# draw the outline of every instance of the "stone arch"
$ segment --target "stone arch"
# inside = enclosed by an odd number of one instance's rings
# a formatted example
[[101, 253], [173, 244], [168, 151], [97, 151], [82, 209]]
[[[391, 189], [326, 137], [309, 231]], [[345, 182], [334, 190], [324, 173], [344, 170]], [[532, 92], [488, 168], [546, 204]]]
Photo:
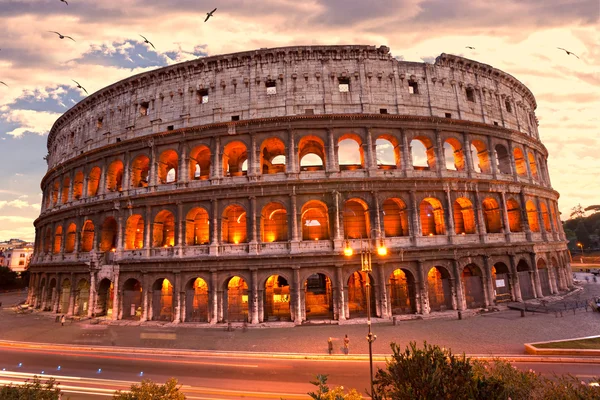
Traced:
[[195, 147], [190, 151], [189, 156], [189, 180], [208, 180], [210, 175], [211, 161], [212, 154], [209, 147], [203, 144], [202, 144]]
[[385, 236], [390, 237], [409, 236], [409, 230], [408, 213], [406, 205], [403, 200], [396, 198], [389, 198], [384, 201], [382, 206], [383, 210], [383, 221]]
[[123, 187], [123, 180], [124, 166], [122, 160], [114, 160], [109, 166], [107, 170], [106, 179], [106, 188], [108, 192], [122, 191]]
[[298, 159], [300, 171], [321, 171], [325, 169], [324, 167], [326, 163], [325, 147], [322, 139], [313, 135], [308, 135], [301, 138], [298, 144]]
[[401, 162], [401, 158], [399, 142], [395, 136], [387, 134], [377, 136], [375, 143], [375, 149], [377, 168], [385, 170], [400, 168], [402, 164]]
[[506, 263], [499, 261], [492, 265], [491, 269], [490, 274], [492, 280], [495, 298], [496, 302], [503, 302], [510, 301], [512, 297], [511, 283], [510, 276], [510, 270]]
[[160, 154], [158, 161], [158, 183], [163, 184], [174, 183], [178, 181], [179, 177], [178, 164], [179, 166], [179, 156], [176, 151], [171, 149], [167, 149]]
[[445, 162], [445, 168], [448, 170], [452, 170], [461, 171], [465, 170], [466, 161], [465, 160], [462, 144], [458, 139], [451, 137], [444, 141], [443, 150], [444, 148]]
[[271, 137], [263, 141], [261, 145], [260, 156], [261, 173], [263, 174], [286, 173], [286, 150], [284, 142], [280, 139], [276, 137]]
[[518, 175], [519, 176], [527, 177], [527, 169], [525, 157], [522, 150], [518, 147], [513, 148], [513, 154], [515, 162], [515, 168]]
[[[347, 301], [350, 318], [367, 317], [367, 307], [369, 306], [373, 315], [376, 309], [375, 298], [374, 281], [373, 276], [369, 273], [361, 271], [354, 271], [346, 281], [348, 293], [348, 301]], [[367, 284], [370, 285], [369, 295], [367, 295]], [[370, 306], [366, 303], [370, 300]]]
[[221, 238], [223, 243], [231, 243], [236, 244], [243, 243], [247, 243], [248, 239], [247, 230], [247, 214], [245, 208], [238, 204], [231, 204], [224, 209], [221, 219]]
[[317, 200], [308, 200], [303, 206], [301, 212], [302, 240], [327, 240], [330, 238], [329, 219], [328, 209], [326, 204]]
[[70, 223], [68, 227], [66, 232], [65, 243], [65, 253], [73, 253], [75, 248], [75, 245], [77, 237], [77, 233], [76, 224], [74, 223]]
[[52, 250], [52, 244], [53, 240], [52, 235], [53, 235], [52, 228], [47, 226], [44, 238], [44, 253], [49, 254]]
[[125, 250], [131, 250], [140, 249], [144, 247], [144, 236], [145, 222], [143, 216], [139, 214], [133, 214], [128, 218], [126, 223], [125, 238]]
[[370, 225], [368, 205], [361, 199], [353, 198], [347, 200], [344, 205], [343, 217], [344, 225], [344, 231], [346, 235], [346, 238], [355, 239], [367, 238], [370, 237]]
[[526, 203], [526, 209], [530, 230], [533, 232], [540, 232], [540, 227], [539, 223], [537, 207], [536, 206], [532, 200], [528, 200]]
[[63, 229], [61, 225], [60, 225], [56, 227], [54, 235], [54, 238], [53, 253], [56, 254], [60, 253], [63, 240]]
[[365, 163], [363, 144], [362, 140], [357, 134], [348, 133], [339, 137], [337, 142], [338, 148], [338, 163], [341, 170], [349, 170], [364, 169]]
[[472, 140], [470, 147], [473, 167], [474, 171], [481, 173], [489, 174], [492, 172], [489, 154], [487, 147], [483, 141], [477, 140]]
[[100, 184], [101, 170], [98, 166], [94, 166], [90, 171], [88, 175], [87, 190], [87, 196], [90, 197], [97, 196], [99, 187]]
[[446, 235], [446, 231], [444, 214], [444, 210], [441, 202], [436, 198], [428, 197], [423, 199], [419, 207], [419, 212], [421, 223], [422, 236]]
[[121, 301], [122, 319], [139, 320], [141, 319], [143, 312], [143, 297], [142, 299], [143, 289], [142, 284], [136, 278], [130, 278], [124, 282], [122, 291], [124, 292]]
[[209, 310], [212, 308], [211, 300], [209, 296], [209, 286], [206, 280], [200, 277], [190, 278], [185, 287], [185, 293], [186, 297], [185, 306], [185, 322], [209, 322], [210, 316]]
[[534, 155], [532, 152], [528, 152], [528, 158], [530, 169], [532, 176], [534, 179], [538, 180], [538, 170], [536, 160]]
[[550, 262], [555, 275], [555, 281], [556, 287], [560, 290], [564, 289], [567, 286], [563, 268], [561, 268], [555, 256], [552, 256]]
[[49, 281], [45, 297], [43, 300], [44, 304], [44, 311], [49, 310], [53, 310], [53, 306], [55, 298], [55, 296], [60, 296], [60, 292], [57, 286], [57, 279], [53, 277], [49, 277], [48, 280]]
[[237, 275], [227, 279], [224, 284], [223, 291], [223, 308], [225, 321], [230, 322], [248, 322], [249, 291], [247, 281], [242, 277]]
[[74, 178], [73, 183], [73, 191], [72, 196], [74, 200], [78, 200], [82, 198], [83, 194], [83, 189], [84, 175], [82, 171], [77, 171]]
[[107, 278], [103, 278], [98, 284], [97, 294], [97, 298], [93, 312], [93, 316], [111, 316], [113, 311], [114, 286], [111, 280]]
[[93, 249], [95, 237], [95, 228], [94, 223], [90, 220], [86, 220], [84, 223], [83, 228], [81, 232], [81, 241], [80, 252], [89, 252]]
[[56, 206], [58, 202], [59, 191], [60, 187], [60, 183], [58, 179], [56, 179], [53, 184], [52, 187], [52, 206]]
[[208, 212], [203, 207], [194, 207], [187, 213], [185, 222], [186, 246], [193, 246], [207, 244], [209, 243], [210, 235], [210, 225]]
[[501, 233], [503, 228], [501, 212], [498, 202], [492, 197], [487, 197], [482, 202], [482, 207], [485, 225], [486, 231], [488, 233]]
[[411, 152], [413, 165], [413, 169], [418, 170], [436, 170], [436, 162], [435, 149], [432, 140], [425, 136], [416, 136], [410, 143]]
[[160, 210], [154, 219], [152, 237], [152, 247], [173, 247], [175, 243], [175, 218], [173, 213], [168, 210]]
[[416, 281], [414, 275], [409, 269], [403, 268], [396, 268], [389, 276], [388, 285], [389, 283], [389, 294], [391, 310], [391, 315], [412, 314], [417, 313], [416, 290]]
[[149, 180], [150, 160], [148, 156], [144, 154], [140, 154], [134, 158], [131, 164], [131, 187], [134, 188], [143, 187], [147, 187]]
[[464, 197], [459, 197], [453, 204], [453, 210], [455, 229], [455, 234], [473, 234], [477, 233], [477, 230], [475, 218], [475, 214], [473, 209], [473, 205], [470, 200]]
[[232, 177], [246, 175], [248, 170], [244, 170], [244, 164], [248, 159], [247, 145], [240, 141], [233, 141], [227, 144], [226, 144], [223, 150], [223, 175]]
[[82, 278], [79, 281], [76, 288], [74, 306], [74, 310], [73, 314], [80, 316], [88, 316], [89, 301], [90, 289], [90, 285], [87, 280]]
[[262, 242], [283, 242], [288, 240], [288, 217], [286, 208], [278, 202], [271, 202], [263, 207], [261, 215], [261, 238]]
[[497, 168], [500, 173], [505, 174], [512, 174], [511, 168], [511, 164], [510, 155], [506, 147], [502, 144], [496, 144], [495, 148], [497, 163]]
[[541, 201], [540, 204], [540, 211], [542, 218], [544, 229], [547, 232], [551, 232], [552, 228], [549, 215], [547, 206], [545, 202], [546, 201]]
[[522, 232], [521, 215], [521, 211], [519, 202], [511, 198], [506, 200], [507, 213], [509, 222], [509, 226], [510, 232]]
[[69, 314], [70, 299], [72, 287], [71, 281], [67, 278], [62, 280], [60, 290], [59, 307], [58, 312], [61, 314]]
[[549, 269], [546, 262], [544, 258], [537, 259], [537, 267], [540, 284], [543, 296], [548, 296], [552, 294], [552, 291], [550, 281], [550, 276]]
[[331, 279], [327, 274], [320, 272], [315, 272], [304, 279], [304, 304], [305, 320], [321, 319], [334, 319], [334, 309], [332, 283]]
[[520, 259], [517, 264], [517, 273], [519, 280], [519, 285], [521, 292], [522, 299], [525, 300], [533, 299], [535, 297], [534, 293], [533, 284], [533, 280], [531, 276], [531, 270], [529, 265], [527, 261], [523, 259]]
[[433, 311], [443, 311], [453, 309], [453, 303], [451, 285], [451, 275], [445, 267], [441, 266], [435, 266], [428, 270], [427, 274], [428, 292], [430, 309]]
[[291, 321], [291, 312], [290, 303], [291, 297], [289, 280], [285, 277], [275, 273], [267, 278], [264, 285], [264, 297], [263, 301], [264, 307], [264, 321]]
[[152, 286], [152, 300], [151, 308], [152, 312], [151, 319], [157, 321], [166, 321], [171, 322], [174, 318], [174, 288], [170, 280], [166, 278], [160, 278], [155, 280]]
[[462, 269], [461, 280], [463, 287], [464, 298], [467, 308], [481, 308], [485, 307], [485, 300], [484, 293], [485, 283], [483, 280], [483, 275], [481, 269], [475, 264], [469, 264]]
[[71, 181], [69, 177], [65, 176], [63, 180], [62, 189], [61, 203], [64, 204], [68, 203], [69, 197], [69, 190]]
[[104, 221], [101, 228], [100, 246], [100, 251], [104, 252], [109, 251], [115, 251], [117, 244], [117, 233], [118, 227], [117, 222], [114, 217], [108, 216]]

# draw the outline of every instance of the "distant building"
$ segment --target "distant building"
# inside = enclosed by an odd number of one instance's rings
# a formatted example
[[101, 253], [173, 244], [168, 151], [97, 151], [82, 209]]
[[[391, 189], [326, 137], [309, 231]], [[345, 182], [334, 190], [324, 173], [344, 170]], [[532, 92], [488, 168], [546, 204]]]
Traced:
[[6, 262], [6, 259], [4, 254], [1, 250], [0, 253], [0, 266], [5, 266]]
[[23, 240], [19, 239], [10, 239], [10, 240], [2, 242], [0, 242], [0, 252], [4, 252], [9, 249], [20, 247], [27, 245], [27, 242]]
[[26, 270], [30, 259], [33, 253], [33, 245], [29, 243], [29, 246], [25, 246], [17, 248], [13, 248], [9, 249], [4, 252], [4, 258], [0, 257], [0, 264], [8, 267], [13, 271], [20, 273]]

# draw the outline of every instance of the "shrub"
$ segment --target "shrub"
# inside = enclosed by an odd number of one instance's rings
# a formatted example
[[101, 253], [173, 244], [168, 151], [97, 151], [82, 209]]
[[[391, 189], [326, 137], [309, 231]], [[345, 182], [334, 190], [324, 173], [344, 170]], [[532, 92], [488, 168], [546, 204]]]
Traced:
[[318, 392], [313, 392], [307, 393], [311, 398], [317, 400], [362, 400], [363, 398], [355, 389], [351, 389], [348, 393], [343, 393], [345, 392], [343, 387], [337, 387], [331, 390], [327, 384], [327, 375], [316, 375], [317, 381], [311, 381], [310, 383], [318, 387]]
[[165, 400], [185, 400], [186, 398], [184, 394], [180, 390], [177, 379], [171, 378], [163, 385], [159, 385], [149, 380], [143, 380], [139, 385], [133, 384], [129, 392], [124, 392], [118, 391], [113, 395], [113, 400], [158, 400], [156, 399]]
[[38, 377], [35, 375], [32, 381], [27, 380], [23, 385], [17, 386], [11, 384], [0, 388], [0, 399], [5, 400], [57, 400], [61, 398], [61, 391], [58, 387], [58, 383], [53, 379], [49, 379], [44, 382], [40, 381]]

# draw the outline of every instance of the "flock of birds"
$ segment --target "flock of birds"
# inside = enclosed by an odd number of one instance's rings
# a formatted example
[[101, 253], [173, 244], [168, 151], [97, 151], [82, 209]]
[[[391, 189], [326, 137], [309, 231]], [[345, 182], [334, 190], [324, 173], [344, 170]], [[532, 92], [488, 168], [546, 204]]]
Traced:
[[[61, 34], [61, 33], [54, 31], [48, 31], [48, 32], [57, 34], [59, 39], [69, 39], [75, 42], [74, 38], [70, 36]], [[213, 10], [207, 13], [204, 22], [207, 22], [213, 15], [218, 8], [214, 8]], [[157, 50], [153, 43], [144, 36], [140, 34], [144, 41], [143, 43], [148, 44], [154, 49]], [[572, 55], [579, 59], [579, 57], [574, 53], [566, 49], [557, 46], [557, 49], [562, 50], [566, 52], [567, 56]], [[88, 94], [87, 90], [78, 82], [72, 79], [72, 81], [76, 83], [77, 87], [82, 90], [87, 94]], [[475, 47], [471, 46], [464, 47], [472, 50], [475, 50]], [[3, 86], [9, 87], [6, 83], [0, 80], [0, 84], [5, 85]], [[59, 0], [64, 3], [68, 6], [68, 0]]]

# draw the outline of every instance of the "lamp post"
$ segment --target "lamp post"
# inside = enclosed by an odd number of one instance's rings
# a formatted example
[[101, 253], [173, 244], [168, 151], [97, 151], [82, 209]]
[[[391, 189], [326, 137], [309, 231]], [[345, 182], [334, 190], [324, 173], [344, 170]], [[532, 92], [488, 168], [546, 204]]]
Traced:
[[[371, 307], [370, 284], [370, 277], [369, 275], [372, 271], [372, 256], [373, 250], [371, 246], [371, 239], [366, 239], [366, 245], [363, 244], [363, 240], [361, 237], [360, 242], [361, 272], [365, 272], [367, 275], [366, 291], [367, 305], [367, 316], [368, 334], [366, 338], [368, 342], [369, 350], [370, 382], [370, 390], [371, 388], [370, 396], [373, 396], [373, 369], [372, 344], [376, 339], [376, 335], [371, 332]], [[384, 246], [383, 241], [380, 240], [376, 251], [379, 256], [383, 256], [387, 255], [387, 248]], [[346, 241], [344, 248], [344, 255], [350, 258], [353, 254], [353, 250], [348, 239]]]
[[580, 242], [578, 242], [577, 245], [581, 250], [581, 254], [580, 263], [583, 264], [583, 255], [584, 257], [583, 244]]

